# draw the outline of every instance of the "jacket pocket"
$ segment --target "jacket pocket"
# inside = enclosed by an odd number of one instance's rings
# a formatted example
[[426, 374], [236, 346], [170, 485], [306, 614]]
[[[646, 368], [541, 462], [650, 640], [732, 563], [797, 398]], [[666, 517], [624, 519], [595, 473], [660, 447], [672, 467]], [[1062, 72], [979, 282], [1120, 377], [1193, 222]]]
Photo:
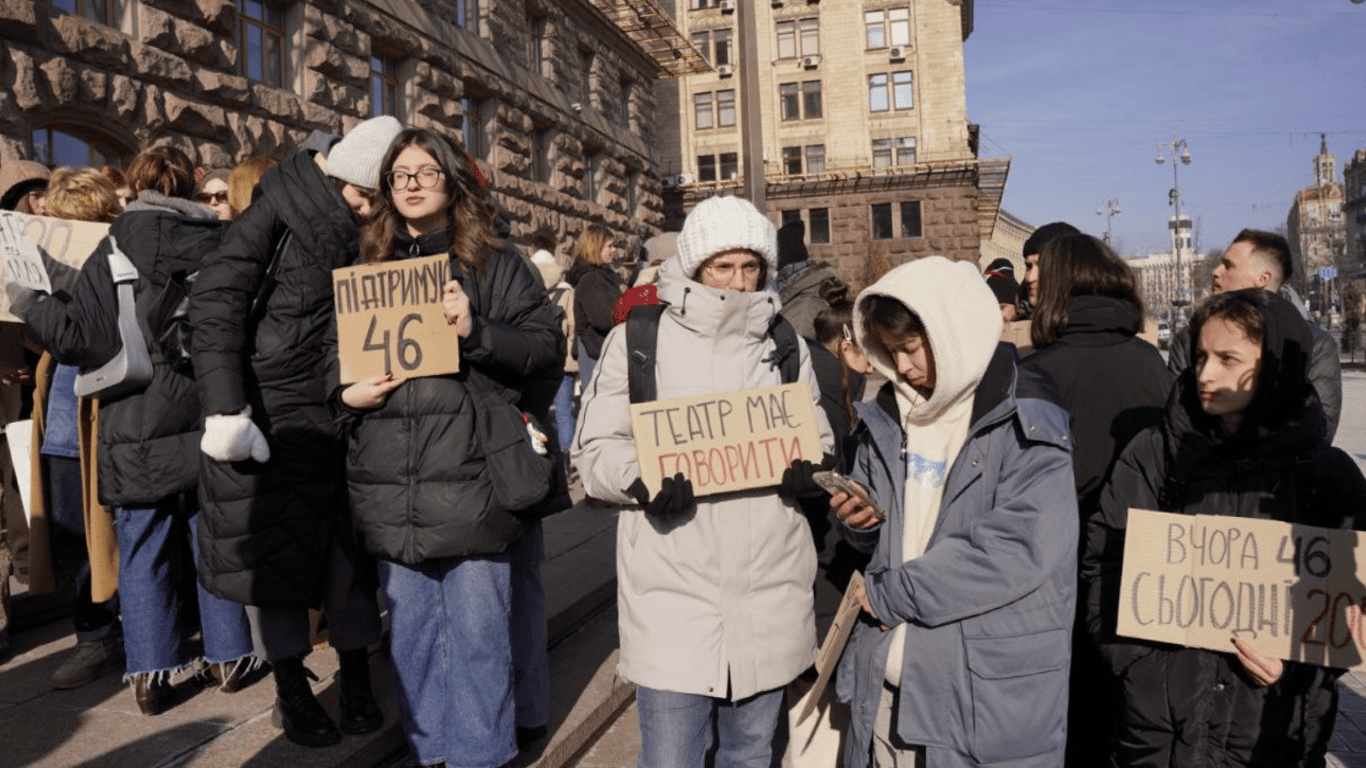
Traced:
[[1054, 629], [1020, 636], [965, 638], [971, 690], [973, 726], [970, 742], [971, 753], [978, 761], [986, 763], [1030, 757], [1061, 749], [1064, 742], [1068, 675], [1071, 644], [1070, 634], [1064, 629]]

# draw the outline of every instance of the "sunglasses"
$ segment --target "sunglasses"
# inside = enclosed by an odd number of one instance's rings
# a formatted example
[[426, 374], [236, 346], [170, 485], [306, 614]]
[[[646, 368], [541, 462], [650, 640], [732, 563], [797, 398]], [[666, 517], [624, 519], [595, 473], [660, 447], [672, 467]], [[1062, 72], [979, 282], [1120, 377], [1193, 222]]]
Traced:
[[217, 205], [227, 203], [229, 194], [225, 191], [210, 193], [200, 193], [198, 196], [198, 201], [207, 205]]

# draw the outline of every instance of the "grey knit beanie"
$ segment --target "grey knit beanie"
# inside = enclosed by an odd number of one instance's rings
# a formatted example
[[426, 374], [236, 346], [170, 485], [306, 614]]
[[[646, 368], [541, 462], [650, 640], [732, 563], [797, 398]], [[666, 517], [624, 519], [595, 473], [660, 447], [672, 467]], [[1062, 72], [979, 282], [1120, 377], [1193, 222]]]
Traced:
[[385, 115], [369, 119], [357, 124], [333, 147], [327, 157], [327, 175], [356, 186], [374, 190], [379, 188], [382, 172], [381, 165], [394, 139], [402, 130], [402, 124], [394, 117]]

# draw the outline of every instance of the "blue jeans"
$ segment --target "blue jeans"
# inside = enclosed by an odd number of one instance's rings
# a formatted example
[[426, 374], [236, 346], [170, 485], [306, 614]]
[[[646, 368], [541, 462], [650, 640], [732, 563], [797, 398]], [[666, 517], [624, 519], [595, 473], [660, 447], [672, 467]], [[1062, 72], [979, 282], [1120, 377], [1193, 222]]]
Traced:
[[637, 686], [637, 702], [642, 740], [638, 768], [703, 768], [706, 753], [713, 747], [713, 728], [716, 734], [715, 768], [769, 768], [774, 765], [775, 739], [784, 699], [783, 688], [763, 692], [737, 702], [700, 695], [665, 691]]
[[[115, 524], [120, 551], [119, 587], [126, 653], [126, 669], [128, 676], [151, 672], [173, 673], [194, 661], [185, 632], [178, 624], [180, 602], [175, 583], [182, 569], [193, 569], [198, 556], [197, 513], [187, 515], [182, 504], [183, 493], [160, 501], [154, 508], [117, 508]], [[219, 598], [197, 584], [200, 620], [205, 660], [211, 663], [231, 662], [252, 655], [252, 639], [243, 605]]]
[[379, 569], [382, 590], [391, 616], [391, 647], [400, 720], [417, 764], [430, 765], [444, 761], [450, 768], [495, 768], [516, 757], [513, 659], [510, 634], [512, 586], [510, 554], [435, 559], [413, 567], [381, 559]]
[[555, 418], [555, 425], [561, 450], [567, 453], [570, 449], [574, 435], [575, 425], [575, 417], [573, 409], [573, 394], [575, 374], [567, 374], [563, 377], [553, 403]]
[[510, 547], [512, 574], [511, 638], [514, 667], [516, 724], [518, 728], [533, 728], [546, 725], [549, 719], [549, 701], [550, 697], [547, 642], [547, 606], [541, 575], [540, 563], [544, 558], [544, 531], [540, 520], [529, 523], [525, 534]]

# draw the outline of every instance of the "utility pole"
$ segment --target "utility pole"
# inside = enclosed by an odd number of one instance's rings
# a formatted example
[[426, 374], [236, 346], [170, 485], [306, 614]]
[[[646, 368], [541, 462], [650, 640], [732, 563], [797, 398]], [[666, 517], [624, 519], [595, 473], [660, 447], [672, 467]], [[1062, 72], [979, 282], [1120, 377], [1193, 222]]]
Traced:
[[1105, 226], [1103, 240], [1106, 245], [1111, 245], [1111, 220], [1113, 216], [1121, 213], [1120, 206], [1120, 201], [1117, 199], [1108, 199], [1099, 204], [1096, 214], [1105, 216]]
[[739, 99], [745, 197], [762, 213], [766, 213], [766, 184], [764, 163], [761, 97], [756, 9], [752, 0], [740, 0], [736, 3], [738, 44], [740, 65], [740, 88]]

